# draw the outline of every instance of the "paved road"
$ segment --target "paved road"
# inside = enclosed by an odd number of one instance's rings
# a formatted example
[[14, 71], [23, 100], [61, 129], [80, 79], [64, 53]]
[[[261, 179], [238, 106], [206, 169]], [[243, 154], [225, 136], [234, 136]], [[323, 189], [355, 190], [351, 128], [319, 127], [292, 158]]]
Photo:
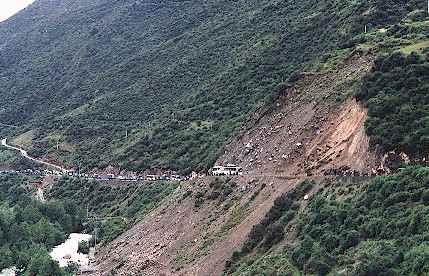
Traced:
[[1, 140], [1, 145], [13, 150], [19, 151], [23, 157], [37, 163], [48, 166], [49, 167], [55, 168], [57, 170], [61, 172], [66, 173], [68, 172], [68, 170], [60, 166], [41, 160], [35, 158], [30, 156], [26, 151], [20, 148], [12, 146], [7, 144], [7, 139], [5, 138]]

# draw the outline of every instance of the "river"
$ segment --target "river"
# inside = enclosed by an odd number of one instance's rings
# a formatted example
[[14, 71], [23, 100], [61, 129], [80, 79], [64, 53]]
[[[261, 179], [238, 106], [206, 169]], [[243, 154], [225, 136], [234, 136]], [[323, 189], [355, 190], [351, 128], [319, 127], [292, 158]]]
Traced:
[[15, 268], [8, 268], [10, 269], [5, 269], [0, 272], [0, 276], [14, 276], [16, 275]]
[[67, 240], [63, 243], [53, 248], [50, 255], [54, 260], [58, 261], [61, 267], [66, 267], [69, 261], [77, 263], [84, 266], [87, 266], [89, 262], [89, 257], [85, 254], [77, 253], [78, 247], [79, 242], [84, 241], [88, 241], [91, 239], [91, 235], [87, 234], [72, 233]]

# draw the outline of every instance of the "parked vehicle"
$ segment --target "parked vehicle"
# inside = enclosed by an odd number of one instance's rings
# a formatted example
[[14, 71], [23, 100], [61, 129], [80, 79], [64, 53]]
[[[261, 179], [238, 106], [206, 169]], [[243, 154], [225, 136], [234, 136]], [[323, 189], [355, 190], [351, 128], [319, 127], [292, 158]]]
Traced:
[[168, 181], [170, 180], [170, 177], [166, 175], [163, 175], [159, 177], [159, 180]]
[[240, 167], [236, 165], [232, 164], [228, 164], [225, 166], [214, 166], [212, 170], [212, 175], [216, 176], [220, 176], [224, 175], [228, 176], [237, 175], [242, 175], [243, 173], [243, 169]]
[[243, 173], [243, 169], [240, 167], [233, 164], [226, 164], [228, 165], [224, 167], [226, 168], [224, 168], [227, 173], [227, 175], [242, 175]]
[[146, 178], [147, 181], [156, 181], [157, 180], [157, 176], [155, 175], [147, 175]]
[[171, 180], [174, 181], [182, 181], [182, 177], [179, 175], [171, 175]]
[[212, 175], [214, 176], [218, 176], [225, 175], [225, 171], [223, 166], [214, 166], [212, 169]]

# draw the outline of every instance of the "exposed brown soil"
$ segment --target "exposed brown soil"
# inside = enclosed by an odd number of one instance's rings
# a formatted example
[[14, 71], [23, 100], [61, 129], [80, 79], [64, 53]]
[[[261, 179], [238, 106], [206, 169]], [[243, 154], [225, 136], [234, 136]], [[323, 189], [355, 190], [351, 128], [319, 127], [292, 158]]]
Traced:
[[[193, 194], [206, 187], [212, 178], [208, 177], [195, 184], [190, 184], [181, 188], [160, 208], [147, 217], [143, 223], [137, 225], [104, 248], [97, 254], [98, 272], [94, 275], [106, 275], [111, 271], [115, 271], [119, 275], [173, 275], [221, 275], [224, 263], [230, 256], [232, 252], [240, 247], [253, 225], [259, 221], [272, 205], [274, 199], [286, 192], [296, 184], [297, 180], [289, 181], [278, 178], [264, 178], [255, 183], [249, 177], [238, 177], [232, 180], [237, 182], [239, 188], [223, 203], [219, 204], [215, 201], [206, 200], [203, 207], [195, 208], [193, 195], [182, 201], [180, 200], [187, 190], [194, 190]], [[254, 200], [250, 201], [252, 194], [259, 188], [262, 183], [267, 183], [265, 187]], [[224, 210], [227, 203], [233, 204], [228, 210]], [[243, 212], [238, 216], [239, 209]], [[232, 226], [224, 228], [228, 224]]]
[[364, 124], [366, 117], [366, 111], [352, 99], [339, 108], [337, 113], [332, 114], [330, 119], [322, 126], [320, 133], [309, 145], [305, 153], [306, 169], [314, 174], [340, 174], [346, 172], [364, 174], [371, 174], [378, 167], [378, 163], [376, 159], [376, 154], [370, 151], [369, 144], [369, 140], [364, 131]]
[[346, 97], [353, 92], [352, 84], [366, 74], [372, 63], [371, 55], [351, 59], [347, 61], [335, 71], [318, 74], [307, 74], [292, 88], [286, 91], [284, 96], [280, 98], [272, 110], [264, 110], [253, 116], [243, 127], [238, 139], [232, 142], [226, 147], [224, 156], [219, 159], [218, 163], [234, 163], [242, 166], [245, 172], [251, 175], [261, 174], [266, 175], [295, 176], [344, 173], [370, 174], [378, 167], [374, 153], [370, 151], [367, 137], [364, 132], [364, 123], [366, 116], [366, 111], [353, 100], [336, 101], [336, 97]]
[[[317, 74], [307, 74], [292, 88], [287, 90], [272, 108], [264, 108], [255, 113], [242, 127], [238, 134], [225, 148], [225, 154], [218, 160], [218, 164], [235, 163], [243, 167], [245, 176], [233, 178], [238, 184], [236, 190], [222, 203], [206, 200], [200, 209], [194, 206], [196, 192], [207, 189], [212, 178], [208, 177], [183, 186], [159, 208], [151, 213], [143, 222], [138, 224], [108, 245], [102, 248], [97, 256], [97, 275], [106, 275], [114, 270], [119, 275], [220, 275], [226, 261], [234, 251], [239, 249], [253, 225], [259, 222], [272, 205], [275, 198], [288, 191], [304, 178], [311, 176], [318, 178], [328, 174], [345, 174], [350, 173], [369, 174], [377, 168], [377, 155], [370, 150], [363, 126], [366, 116], [365, 110], [352, 100], [345, 100], [353, 91], [353, 84], [369, 71], [372, 64], [373, 56], [353, 56], [333, 71]], [[182, 200], [187, 190], [192, 190], [194, 195]], [[250, 200], [262, 184], [266, 185], [255, 198]]]

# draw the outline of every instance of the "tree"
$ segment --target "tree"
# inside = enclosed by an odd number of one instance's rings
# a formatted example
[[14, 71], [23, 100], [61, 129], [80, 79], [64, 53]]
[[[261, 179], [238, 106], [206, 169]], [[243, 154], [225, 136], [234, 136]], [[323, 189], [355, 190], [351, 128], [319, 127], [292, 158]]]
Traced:
[[14, 256], [13, 252], [11, 251], [7, 245], [3, 245], [5, 246], [0, 247], [0, 271], [6, 268], [12, 267], [13, 266]]
[[30, 205], [25, 206], [23, 210], [20, 213], [19, 211], [20, 218], [23, 222], [24, 221], [31, 223], [35, 223], [39, 221], [42, 217], [42, 215], [38, 208], [33, 204], [28, 204]]
[[80, 243], [79, 241], [78, 248], [78, 253], [87, 254], [89, 254], [90, 248], [88, 241], [81, 241]]
[[421, 198], [421, 199], [425, 205], [429, 205], [429, 190], [427, 190], [423, 192]]
[[27, 267], [24, 272], [24, 276], [44, 276], [49, 275], [62, 276], [66, 274], [59, 266], [57, 262], [52, 260], [47, 250], [42, 246], [34, 246], [30, 251], [31, 258]]
[[41, 218], [37, 223], [32, 225], [28, 225], [27, 228], [28, 234], [31, 240], [35, 243], [44, 244], [51, 247], [60, 243], [64, 238], [64, 233], [62, 232], [45, 218]]
[[412, 248], [407, 254], [405, 254], [404, 260], [404, 264], [402, 265], [404, 274], [412, 272], [418, 275], [427, 275], [429, 272], [429, 245], [426, 241], [426, 243], [420, 245]]

